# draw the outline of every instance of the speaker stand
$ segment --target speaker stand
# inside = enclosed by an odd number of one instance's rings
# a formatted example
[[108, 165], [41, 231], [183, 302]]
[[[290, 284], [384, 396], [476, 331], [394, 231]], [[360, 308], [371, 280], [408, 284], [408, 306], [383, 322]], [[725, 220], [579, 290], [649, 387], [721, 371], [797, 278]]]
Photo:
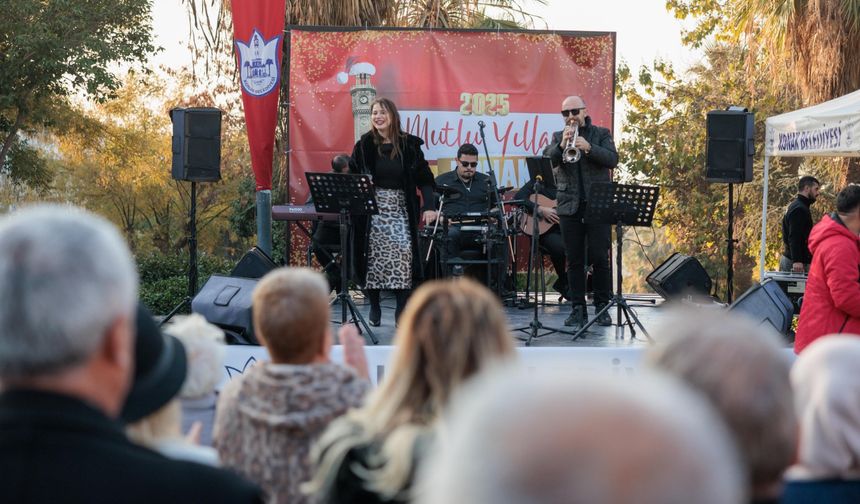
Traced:
[[734, 214], [733, 187], [734, 183], [728, 183], [728, 211], [727, 248], [726, 302], [731, 305], [733, 298], [733, 262], [734, 246], [737, 241], [733, 236]]
[[188, 242], [189, 252], [188, 284], [186, 297], [178, 304], [159, 322], [159, 326], [164, 325], [176, 315], [183, 308], [190, 307], [193, 298], [197, 291], [198, 280], [197, 251], [196, 209], [197, 191], [197, 182], [191, 180], [191, 188], [189, 216], [189, 238]]

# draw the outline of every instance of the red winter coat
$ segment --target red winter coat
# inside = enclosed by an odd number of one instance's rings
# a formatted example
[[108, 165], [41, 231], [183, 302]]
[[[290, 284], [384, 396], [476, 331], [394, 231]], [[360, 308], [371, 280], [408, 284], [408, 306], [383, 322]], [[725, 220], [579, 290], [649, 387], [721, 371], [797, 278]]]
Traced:
[[808, 345], [821, 336], [834, 333], [860, 334], [860, 239], [843, 225], [828, 215], [812, 228], [809, 239], [809, 248], [813, 257], [800, 313], [795, 342], [795, 352], [799, 353]]

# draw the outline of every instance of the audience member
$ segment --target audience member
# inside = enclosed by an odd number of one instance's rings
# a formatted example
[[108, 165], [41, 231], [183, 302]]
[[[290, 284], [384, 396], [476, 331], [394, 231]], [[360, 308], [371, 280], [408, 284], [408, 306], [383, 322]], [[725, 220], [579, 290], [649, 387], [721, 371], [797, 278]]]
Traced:
[[219, 465], [216, 450], [207, 446], [199, 446], [196, 439], [199, 427], [195, 427], [189, 437], [183, 436], [181, 403], [177, 396], [187, 379], [190, 364], [187, 359], [187, 353], [179, 339], [169, 335], [163, 335], [148, 310], [141, 303], [138, 307], [135, 347], [135, 374], [130, 392], [120, 415], [129, 424], [126, 431], [130, 439], [171, 458], [190, 461], [215, 466]]
[[394, 351], [383, 382], [368, 398], [366, 405], [333, 422], [311, 454], [317, 471], [307, 490], [323, 503], [362, 502], [409, 502], [412, 498], [412, 483], [415, 471], [434, 435], [437, 420], [448, 404], [451, 394], [466, 380], [492, 363], [514, 355], [511, 339], [500, 303], [493, 293], [471, 280], [427, 282], [413, 294], [400, 320]]
[[137, 278], [132, 257], [115, 228], [101, 218], [69, 207], [43, 206], [17, 212], [0, 220], [0, 339], [0, 475], [0, 493], [7, 502], [62, 502], [67, 503], [132, 502], [257, 502], [260, 493], [254, 486], [227, 472], [197, 464], [172, 460], [129, 441], [117, 420], [132, 380], [134, 328]]
[[799, 353], [808, 345], [822, 335], [833, 333], [860, 334], [860, 236], [860, 185], [851, 184], [837, 194], [836, 211], [823, 217], [813, 228], [809, 237], [809, 248], [812, 254], [812, 260], [797, 326], [794, 352]]
[[736, 451], [724, 424], [706, 401], [676, 380], [652, 371], [639, 374], [633, 382], [617, 378], [596, 379], [559, 375], [545, 369], [538, 376], [529, 370], [500, 368], [479, 378], [458, 393], [444, 427], [448, 437], [442, 438], [419, 476], [419, 504], [556, 504], [577, 503], [600, 504], [737, 504], [743, 501], [743, 475]]
[[730, 428], [748, 471], [749, 493], [753, 503], [778, 502], [784, 470], [793, 462], [796, 451], [797, 420], [794, 414], [792, 391], [789, 382], [790, 361], [778, 335], [766, 326], [760, 326], [742, 317], [727, 313], [695, 313], [680, 315], [663, 329], [660, 342], [648, 350], [647, 359], [651, 365], [678, 377], [710, 400]]
[[176, 317], [173, 322], [165, 327], [165, 332], [175, 337], [181, 341], [188, 357], [188, 374], [179, 394], [182, 408], [182, 432], [187, 433], [199, 428], [199, 443], [204, 446], [212, 446], [212, 433], [217, 399], [216, 388], [224, 376], [224, 346], [225, 336], [223, 331], [215, 325], [208, 323], [204, 317], [198, 314]]
[[353, 326], [345, 326], [340, 333], [347, 362], [359, 368], [361, 376], [351, 369], [332, 363], [329, 358], [332, 342], [328, 288], [322, 275], [305, 268], [279, 268], [264, 276], [253, 293], [253, 322], [257, 336], [267, 349], [272, 362], [258, 362], [240, 377], [234, 379], [222, 390], [217, 409], [214, 431], [214, 443], [224, 464], [262, 486], [269, 502], [298, 503], [310, 501], [298, 487], [310, 477], [309, 451], [312, 444], [332, 420], [361, 404], [370, 387], [361, 339]]
[[787, 482], [782, 501], [785, 504], [844, 504], [860, 502], [860, 391], [860, 339], [855, 335], [831, 335], [815, 341], [798, 357], [791, 372], [791, 383], [794, 388], [797, 414], [800, 420], [800, 440], [797, 462], [787, 473]]

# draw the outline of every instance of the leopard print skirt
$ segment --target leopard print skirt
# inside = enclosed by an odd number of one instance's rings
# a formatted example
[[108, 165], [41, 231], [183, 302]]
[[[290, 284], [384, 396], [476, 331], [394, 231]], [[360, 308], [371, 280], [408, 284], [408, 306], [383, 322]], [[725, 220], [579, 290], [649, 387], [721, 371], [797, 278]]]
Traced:
[[403, 190], [376, 188], [376, 195], [379, 213], [372, 216], [369, 235], [368, 266], [365, 288], [385, 290], [412, 289], [412, 246], [409, 228], [405, 194]]

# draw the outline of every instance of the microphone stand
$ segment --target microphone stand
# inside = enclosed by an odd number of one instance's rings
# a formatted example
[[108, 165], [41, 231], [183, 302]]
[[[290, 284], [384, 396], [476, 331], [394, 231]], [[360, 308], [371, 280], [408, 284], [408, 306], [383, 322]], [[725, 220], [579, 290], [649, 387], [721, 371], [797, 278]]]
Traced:
[[442, 211], [444, 206], [445, 196], [444, 192], [440, 197], [439, 207], [437, 212], [437, 216], [433, 226], [432, 237], [429, 245], [427, 254], [425, 260], [424, 259], [425, 265], [429, 260], [432, 252], [439, 223], [442, 218]]
[[[535, 284], [537, 284], [537, 269], [544, 267], [537, 264], [538, 251], [539, 243], [538, 242], [540, 233], [538, 223], [538, 196], [543, 189], [542, 185], [543, 179], [542, 175], [537, 175], [534, 180], [534, 185], [532, 219], [532, 233], [530, 242], [529, 265], [529, 276], [535, 279]], [[576, 333], [557, 327], [546, 326], [542, 323], [539, 318], [538, 308], [539, 304], [537, 290], [534, 293], [535, 299], [533, 305], [533, 318], [528, 326], [517, 328], [513, 331], [527, 332], [529, 336], [525, 341], [525, 346], [530, 346], [533, 340], [553, 333], [560, 333], [572, 335]]]
[[[500, 220], [503, 233], [507, 240], [509, 246], [510, 258], [514, 257], [513, 245], [504, 212], [504, 205], [498, 187], [497, 181], [488, 150], [487, 144], [484, 131], [486, 124], [482, 120], [478, 122], [480, 136], [485, 152], [485, 157], [488, 168], [489, 179], [492, 191], [495, 195]], [[501, 295], [502, 287], [499, 284], [499, 292]], [[509, 266], [506, 263], [505, 270]], [[516, 279], [513, 279], [515, 285]]]

